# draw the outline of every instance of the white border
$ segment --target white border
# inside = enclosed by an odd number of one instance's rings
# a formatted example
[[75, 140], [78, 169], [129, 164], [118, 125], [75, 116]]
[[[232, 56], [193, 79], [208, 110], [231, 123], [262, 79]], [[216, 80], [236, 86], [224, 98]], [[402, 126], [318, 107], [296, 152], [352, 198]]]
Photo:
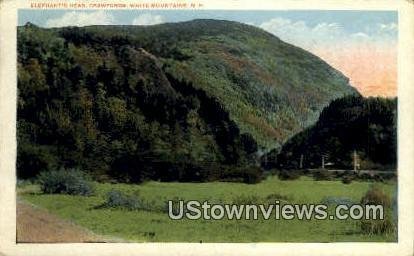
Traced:
[[[295, 9], [302, 10], [320, 9], [324, 10], [399, 10], [398, 82], [399, 111], [398, 132], [398, 150], [399, 184], [398, 198], [399, 202], [399, 231], [398, 243], [239, 243], [235, 244], [227, 243], [212, 243], [208, 244], [186, 243], [127, 243], [105, 244], [94, 243], [76, 244], [16, 244], [16, 198], [15, 194], [16, 118], [16, 42], [17, 8], [30, 8], [30, 2], [47, 2], [36, 0], [28, 1], [4, 0], [0, 4], [0, 155], [0, 254], [11, 255], [107, 255], [217, 255], [256, 255], [260, 254], [297, 255], [402, 255], [406, 256], [413, 255], [414, 228], [413, 221], [414, 211], [413, 198], [414, 192], [413, 179], [414, 167], [413, 163], [414, 155], [413, 145], [414, 119], [414, 102], [412, 98], [414, 94], [414, 3], [407, 0], [393, 1], [355, 0], [331, 1], [311, 0], [281, 0], [277, 1], [265, 0], [250, 1], [246, 0], [209, 0], [191, 1], [203, 3], [203, 9], [240, 9], [251, 10], [270, 9], [291, 10]], [[173, 1], [136, 0], [131, 2], [173, 2]], [[109, 0], [105, 3], [129, 2]], [[175, 2], [185, 2], [185, 0], [176, 0]], [[60, 0], [70, 2], [76, 1]]]

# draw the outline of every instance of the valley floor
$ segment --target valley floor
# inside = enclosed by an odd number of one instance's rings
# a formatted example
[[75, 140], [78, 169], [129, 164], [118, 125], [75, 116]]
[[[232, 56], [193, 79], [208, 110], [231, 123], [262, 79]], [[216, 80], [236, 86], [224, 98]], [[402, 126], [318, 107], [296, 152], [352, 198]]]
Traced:
[[[277, 200], [284, 202], [304, 204], [323, 202], [327, 198], [346, 198], [357, 203], [373, 183], [369, 182], [354, 181], [350, 184], [344, 184], [339, 181], [315, 181], [308, 177], [302, 177], [298, 180], [282, 181], [275, 177], [270, 177], [261, 183], [252, 185], [237, 183], [214, 182], [206, 183], [180, 183], [176, 182], [166, 183], [152, 181], [140, 185], [96, 183], [96, 190], [93, 196], [47, 195], [40, 192], [38, 185], [24, 185], [18, 187], [18, 197], [25, 202], [18, 201], [17, 233], [19, 242], [115, 242], [121, 240], [107, 239], [103, 237], [116, 237], [123, 241], [140, 242], [304, 242], [361, 242], [365, 241], [396, 242], [396, 234], [380, 235], [367, 235], [362, 233], [357, 221], [351, 220], [266, 220], [262, 219], [256, 220], [171, 220], [163, 208], [167, 200], [206, 200], [212, 203], [259, 203]], [[139, 197], [146, 205], [146, 209], [129, 211], [121, 209], [102, 208], [106, 195], [110, 190], [116, 190]], [[377, 183], [391, 198], [396, 194], [397, 188], [396, 182], [391, 181], [386, 183]]]

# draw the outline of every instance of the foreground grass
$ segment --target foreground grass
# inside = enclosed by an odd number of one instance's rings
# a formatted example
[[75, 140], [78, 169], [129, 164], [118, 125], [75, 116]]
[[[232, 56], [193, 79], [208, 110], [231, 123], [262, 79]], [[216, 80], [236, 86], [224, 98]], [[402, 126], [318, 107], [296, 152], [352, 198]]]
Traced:
[[[209, 183], [172, 183], [150, 182], [141, 185], [119, 184], [96, 184], [96, 191], [94, 195], [89, 197], [62, 195], [47, 195], [39, 193], [36, 185], [19, 187], [20, 198], [46, 209], [62, 218], [70, 220], [93, 231], [98, 234], [113, 236], [132, 241], [167, 242], [324, 242], [347, 241], [396, 241], [396, 235], [374, 235], [370, 236], [362, 234], [358, 225], [358, 221], [348, 220], [343, 221], [335, 220], [277, 220], [273, 219], [265, 220], [170, 220], [166, 212], [141, 210], [135, 211], [129, 211], [118, 209], [98, 208], [105, 200], [106, 193], [114, 189], [130, 194], [135, 194], [150, 204], [162, 207], [167, 200], [179, 199], [188, 200], [207, 200], [211, 203], [230, 203], [251, 198], [259, 202], [265, 202], [269, 195], [283, 198], [282, 201], [293, 203], [319, 203], [327, 196], [346, 197], [358, 203], [372, 182], [353, 182], [347, 185], [343, 184], [339, 181], [315, 181], [307, 177], [292, 181], [282, 181], [273, 176], [260, 183], [252, 185], [236, 183], [213, 182]], [[379, 183], [386, 193], [392, 196], [396, 193], [396, 183]]]

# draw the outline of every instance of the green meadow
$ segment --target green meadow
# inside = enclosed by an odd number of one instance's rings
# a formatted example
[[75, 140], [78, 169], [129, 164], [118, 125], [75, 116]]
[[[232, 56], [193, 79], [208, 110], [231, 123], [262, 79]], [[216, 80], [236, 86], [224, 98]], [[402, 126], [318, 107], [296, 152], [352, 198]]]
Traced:
[[[274, 176], [270, 176], [259, 184], [248, 184], [224, 182], [194, 183], [172, 182], [167, 183], [152, 181], [138, 185], [124, 184], [95, 183], [95, 190], [92, 196], [79, 196], [56, 194], [45, 194], [41, 193], [38, 185], [18, 185], [18, 197], [34, 205], [47, 210], [63, 219], [69, 220], [90, 230], [102, 236], [113, 237], [132, 242], [290, 242], [389, 242], [393, 242], [397, 239], [395, 233], [379, 235], [369, 235], [362, 233], [358, 220], [276, 220], [272, 217], [268, 220], [261, 219], [257, 220], [170, 220], [165, 207], [167, 200], [193, 200], [208, 201], [212, 204], [217, 203], [274, 203], [275, 199], [283, 203], [296, 203], [300, 204], [321, 203], [328, 197], [335, 198], [346, 198], [354, 202], [359, 202], [361, 198], [375, 182], [391, 198], [396, 196], [397, 186], [395, 181], [381, 182], [355, 181], [350, 184], [344, 184], [340, 181], [316, 181], [309, 177], [302, 177], [296, 180], [283, 181]], [[136, 197], [146, 204], [146, 208], [141, 210], [131, 210], [103, 207], [107, 193], [112, 190], [117, 190]]]

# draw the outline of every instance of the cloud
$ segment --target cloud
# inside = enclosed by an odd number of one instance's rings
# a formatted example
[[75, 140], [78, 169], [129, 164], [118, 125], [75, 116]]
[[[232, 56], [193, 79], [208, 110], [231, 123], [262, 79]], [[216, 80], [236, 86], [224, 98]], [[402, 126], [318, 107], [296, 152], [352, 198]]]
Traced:
[[343, 33], [343, 30], [341, 25], [337, 23], [318, 23], [313, 29], [312, 27], [312, 32], [313, 32], [318, 35], [339, 35]]
[[163, 16], [159, 15], [153, 15], [148, 13], [144, 13], [133, 19], [132, 24], [133, 25], [153, 25], [163, 23], [165, 22]]
[[53, 27], [76, 26], [100, 25], [107, 25], [114, 24], [115, 19], [114, 19], [113, 15], [102, 10], [91, 12], [79, 12], [75, 11], [67, 12], [61, 17], [48, 19], [45, 24], [46, 27]]
[[361, 32], [359, 32], [357, 33], [350, 34], [352, 35], [350, 36], [354, 38], [367, 39], [371, 37], [365, 33]]
[[343, 29], [338, 23], [320, 23], [313, 27], [309, 26], [305, 21], [293, 21], [289, 19], [281, 18], [275, 18], [258, 25], [260, 27], [269, 32], [274, 34], [283, 40], [293, 44], [309, 50], [316, 44], [323, 44], [328, 43], [327, 41], [337, 40], [344, 34]]
[[396, 33], [398, 30], [398, 26], [397, 24], [393, 22], [394, 23], [384, 24], [378, 24], [380, 31]]

